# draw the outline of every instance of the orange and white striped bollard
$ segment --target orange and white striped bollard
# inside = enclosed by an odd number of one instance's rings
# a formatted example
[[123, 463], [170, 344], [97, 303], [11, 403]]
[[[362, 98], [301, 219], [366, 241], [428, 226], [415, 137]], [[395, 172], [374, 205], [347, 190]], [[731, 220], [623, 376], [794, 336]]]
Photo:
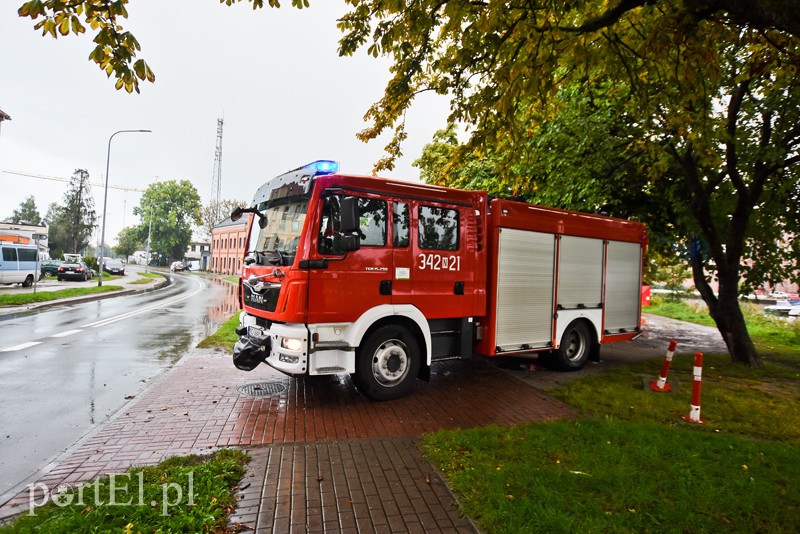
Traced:
[[702, 370], [703, 354], [696, 351], [694, 361], [693, 378], [692, 397], [689, 416], [681, 416], [685, 421], [693, 423], [706, 423], [703, 419], [700, 418], [700, 407], [702, 376]]
[[673, 339], [670, 341], [663, 365], [658, 380], [649, 382], [651, 383], [649, 385], [652, 392], [671, 392], [671, 387], [667, 380], [669, 370], [677, 344], [677, 341]]

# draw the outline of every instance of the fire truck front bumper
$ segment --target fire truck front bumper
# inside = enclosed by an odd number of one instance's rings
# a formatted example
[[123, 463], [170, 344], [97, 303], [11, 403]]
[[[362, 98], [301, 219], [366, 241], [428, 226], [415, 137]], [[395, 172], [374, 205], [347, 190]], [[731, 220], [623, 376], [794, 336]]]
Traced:
[[282, 372], [289, 375], [301, 375], [306, 373], [307, 365], [307, 352], [308, 334], [304, 325], [272, 324], [268, 329], [255, 324], [255, 318], [243, 312], [240, 316], [240, 327], [235, 330], [239, 337], [239, 341], [234, 345], [233, 356], [234, 365], [240, 369], [250, 371], [260, 364], [265, 363]]
[[[271, 338], [267, 337], [264, 338], [252, 337], [245, 332], [235, 344], [233, 350], [233, 361], [235, 366], [241, 370], [250, 371], [266, 360], [270, 353]], [[248, 327], [244, 327], [245, 331]], [[239, 328], [236, 332], [239, 333]]]

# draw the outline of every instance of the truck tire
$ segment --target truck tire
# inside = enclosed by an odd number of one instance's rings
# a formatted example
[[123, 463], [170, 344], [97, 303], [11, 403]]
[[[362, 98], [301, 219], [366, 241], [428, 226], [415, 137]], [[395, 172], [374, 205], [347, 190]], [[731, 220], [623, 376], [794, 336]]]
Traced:
[[585, 321], [578, 320], [571, 323], [564, 332], [558, 349], [553, 352], [553, 360], [555, 365], [560, 369], [566, 371], [576, 371], [581, 369], [586, 365], [593, 350], [594, 338], [590, 330]]
[[22, 287], [30, 287], [33, 283], [33, 275], [28, 275], [22, 283]]
[[418, 344], [414, 336], [405, 327], [394, 325], [385, 325], [372, 332], [362, 343], [357, 352], [356, 371], [353, 377], [357, 388], [369, 398], [379, 401], [396, 399], [408, 393], [414, 385], [420, 368], [420, 353]]

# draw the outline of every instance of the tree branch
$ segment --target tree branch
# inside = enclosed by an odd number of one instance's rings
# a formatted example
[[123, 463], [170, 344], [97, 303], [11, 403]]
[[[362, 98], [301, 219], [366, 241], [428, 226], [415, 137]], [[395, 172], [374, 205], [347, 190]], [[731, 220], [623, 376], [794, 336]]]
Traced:
[[589, 19], [579, 26], [558, 26], [563, 31], [578, 33], [587, 33], [610, 27], [619, 21], [619, 19], [629, 11], [649, 3], [649, 0], [621, 0], [618, 5], [606, 11], [598, 16]]
[[746, 185], [742, 179], [738, 166], [738, 156], [736, 144], [737, 127], [739, 112], [750, 83], [749, 78], [741, 82], [732, 92], [728, 109], [726, 128], [727, 137], [726, 144], [726, 149], [727, 155], [726, 162], [727, 172], [740, 195], [744, 196], [748, 194], [748, 190]]

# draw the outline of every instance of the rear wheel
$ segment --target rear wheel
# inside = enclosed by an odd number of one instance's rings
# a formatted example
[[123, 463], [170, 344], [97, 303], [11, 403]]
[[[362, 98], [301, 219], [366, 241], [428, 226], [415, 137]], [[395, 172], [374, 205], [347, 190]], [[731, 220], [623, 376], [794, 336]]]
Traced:
[[22, 287], [30, 287], [33, 283], [33, 275], [28, 275], [25, 279], [22, 284]]
[[389, 400], [401, 397], [409, 392], [414, 385], [420, 366], [420, 353], [419, 346], [414, 336], [405, 327], [394, 325], [387, 325], [379, 328], [370, 334], [358, 349], [356, 367], [354, 378], [357, 388], [365, 395], [374, 400]]
[[584, 367], [588, 361], [595, 342], [592, 334], [585, 321], [575, 321], [569, 325], [562, 336], [559, 348], [553, 353], [554, 363], [561, 369], [567, 371], [575, 371]]

